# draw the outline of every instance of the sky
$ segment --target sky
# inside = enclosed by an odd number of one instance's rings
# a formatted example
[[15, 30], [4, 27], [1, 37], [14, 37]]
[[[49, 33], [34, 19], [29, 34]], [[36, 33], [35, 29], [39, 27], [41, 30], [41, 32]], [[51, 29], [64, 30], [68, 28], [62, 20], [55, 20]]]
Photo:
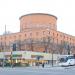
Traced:
[[54, 15], [58, 18], [57, 21], [57, 27], [58, 31], [59, 31], [75, 36], [75, 0], [0, 0], [0, 35], [1, 35], [4, 33], [5, 29], [5, 24], [6, 26], [6, 30], [12, 32], [12, 33], [19, 32], [20, 30], [20, 19], [19, 21], [20, 16], [32, 13], [46, 13]]

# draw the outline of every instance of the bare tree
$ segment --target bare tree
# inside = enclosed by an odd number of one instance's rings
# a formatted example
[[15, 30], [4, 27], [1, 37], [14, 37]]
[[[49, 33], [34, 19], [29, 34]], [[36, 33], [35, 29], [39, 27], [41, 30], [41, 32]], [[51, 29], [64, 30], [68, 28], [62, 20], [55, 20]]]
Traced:
[[63, 41], [59, 46], [59, 50], [60, 54], [66, 54], [70, 55], [71, 48], [72, 48], [70, 44], [68, 43], [70, 42]]
[[34, 51], [34, 44], [33, 39], [30, 39], [30, 45], [31, 51]]
[[44, 38], [46, 37], [43, 37], [43, 42], [42, 43], [44, 47], [45, 51], [45, 52], [49, 52], [50, 51], [51, 43], [52, 45], [51, 41], [52, 43], [52, 39], [49, 35], [48, 37]]
[[4, 44], [3, 46], [2, 42], [0, 42], [0, 51], [2, 52], [4, 48]]
[[29, 46], [29, 50], [32, 51], [34, 50], [34, 42], [32, 41], [34, 41], [31, 37], [29, 40], [28, 38], [25, 42], [27, 46], [28, 48]]

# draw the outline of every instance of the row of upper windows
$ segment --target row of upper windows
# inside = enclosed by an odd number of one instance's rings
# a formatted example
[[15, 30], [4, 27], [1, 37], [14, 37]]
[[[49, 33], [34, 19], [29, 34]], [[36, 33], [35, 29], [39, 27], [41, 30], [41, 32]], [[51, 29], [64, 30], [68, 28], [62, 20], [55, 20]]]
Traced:
[[[71, 41], [72, 39], [74, 42], [74, 39], [70, 37], [64, 35], [64, 36], [61, 34], [48, 31], [48, 33], [45, 31], [44, 30], [42, 34], [45, 35], [49, 34], [49, 35], [58, 37], [62, 38], [63, 36], [63, 39], [66, 39]], [[7, 39], [7, 38], [11, 39], [12, 37], [12, 36], [8, 36], [10, 37], [4, 37], [6, 38], [2, 37], [1, 36], [0, 40]], [[23, 35], [15, 36], [17, 35], [13, 36], [13, 37], [13, 38], [17, 38], [17, 37], [21, 38], [22, 36]], [[38, 32], [36, 32], [36, 36], [39, 36], [40, 33]], [[25, 37], [27, 37], [28, 35], [29, 34], [24, 34]], [[31, 36], [32, 36], [33, 33], [30, 33], [29, 36]]]
[[[58, 44], [63, 44], [65, 42], [62, 40], [52, 38], [52, 42]], [[64, 41], [66, 42], [70, 45], [73, 45], [75, 43], [73, 42]], [[0, 45], [5, 43], [6, 42], [1, 42], [0, 40]], [[11, 42], [12, 41], [8, 41], [9, 45]], [[43, 40], [43, 39], [44, 38], [40, 39]]]

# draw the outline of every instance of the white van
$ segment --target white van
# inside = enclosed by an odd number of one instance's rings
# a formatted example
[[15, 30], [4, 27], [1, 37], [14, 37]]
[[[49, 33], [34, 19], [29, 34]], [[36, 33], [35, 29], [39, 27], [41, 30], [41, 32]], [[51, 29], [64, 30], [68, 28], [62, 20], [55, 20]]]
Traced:
[[58, 65], [61, 66], [71, 66], [75, 65], [75, 57], [72, 55], [61, 55], [58, 60]]

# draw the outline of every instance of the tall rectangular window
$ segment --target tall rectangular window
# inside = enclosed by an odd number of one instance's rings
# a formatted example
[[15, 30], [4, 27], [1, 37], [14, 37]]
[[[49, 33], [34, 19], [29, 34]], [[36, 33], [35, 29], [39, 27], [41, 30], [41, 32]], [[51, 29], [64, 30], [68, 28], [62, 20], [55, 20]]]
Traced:
[[45, 33], [45, 31], [43, 31], [43, 36]]
[[30, 33], [30, 36], [32, 36], [32, 33]]
[[37, 37], [39, 34], [37, 31], [36, 33]]

